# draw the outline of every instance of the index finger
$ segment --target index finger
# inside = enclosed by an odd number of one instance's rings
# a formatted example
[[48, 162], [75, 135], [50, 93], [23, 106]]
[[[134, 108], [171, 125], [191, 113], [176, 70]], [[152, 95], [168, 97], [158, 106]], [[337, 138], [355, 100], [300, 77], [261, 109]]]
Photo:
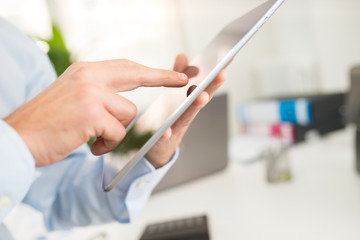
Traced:
[[162, 86], [169, 87], [181, 87], [186, 85], [188, 81], [188, 78], [185, 74], [174, 71], [147, 67], [129, 60], [121, 59], [117, 60], [109, 60], [98, 62], [84, 63], [83, 69], [87, 78], [94, 83], [113, 92], [126, 91], [132, 90], [139, 87], [158, 87]]

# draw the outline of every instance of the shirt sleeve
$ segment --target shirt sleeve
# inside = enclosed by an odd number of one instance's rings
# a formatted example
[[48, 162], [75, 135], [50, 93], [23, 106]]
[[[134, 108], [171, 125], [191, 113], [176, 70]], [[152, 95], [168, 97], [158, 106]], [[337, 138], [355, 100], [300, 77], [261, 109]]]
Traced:
[[102, 158], [92, 156], [89, 152], [88, 147], [85, 145], [78, 149], [66, 159], [53, 165], [39, 169], [41, 176], [36, 179], [24, 200], [25, 203], [30, 205], [42, 212], [44, 216], [46, 226], [48, 230], [68, 229], [77, 226], [83, 226], [101, 224], [116, 221], [123, 223], [127, 223], [133, 221], [141, 212], [156, 185], [163, 177], [176, 160], [178, 155], [178, 149], [167, 164], [161, 168], [155, 169], [145, 158], [141, 160], [115, 188], [109, 192], [104, 192], [102, 188], [102, 175], [104, 162]]
[[[79, 226], [104, 223], [116, 220], [120, 222], [128, 222], [133, 220], [142, 210], [153, 189], [166, 173], [177, 157], [177, 152], [166, 166], [155, 170], [146, 159], [142, 159], [132, 171], [109, 193], [102, 192], [102, 179], [103, 159], [92, 156], [86, 144], [69, 155], [66, 159], [49, 166], [35, 169], [35, 164], [30, 152], [16, 132], [2, 120], [0, 122], [0, 222], [21, 200], [42, 212], [48, 229], [64, 229]], [[0, 117], [6, 116], [39, 93], [54, 80], [56, 76], [46, 55], [37, 48], [34, 42], [22, 33], [0, 18]]]
[[0, 224], [5, 217], [17, 204], [21, 202], [29, 189], [34, 177], [35, 169], [35, 162], [30, 152], [20, 137], [13, 128], [8, 125], [4, 120], [0, 120], [0, 186]]

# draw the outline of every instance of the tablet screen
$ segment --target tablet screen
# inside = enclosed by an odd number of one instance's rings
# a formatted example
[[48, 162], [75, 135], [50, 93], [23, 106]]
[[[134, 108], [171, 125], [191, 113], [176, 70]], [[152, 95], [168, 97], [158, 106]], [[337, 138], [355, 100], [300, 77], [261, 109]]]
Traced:
[[[106, 163], [104, 168], [103, 185], [105, 190], [108, 191], [114, 186], [126, 175], [156, 142], [161, 136], [176, 120], [196, 98], [198, 94], [202, 91], [231, 60], [242, 47], [272, 14], [281, 4], [285, 0], [270, 0], [261, 5], [248, 13], [236, 19], [225, 27], [189, 65], [198, 67], [199, 73], [194, 77], [189, 79], [189, 83], [185, 87], [179, 88], [168, 88], [137, 117], [128, 128], [126, 136], [116, 149], [117, 155], [113, 154]], [[194, 84], [198, 87], [187, 97], [188, 88]]]

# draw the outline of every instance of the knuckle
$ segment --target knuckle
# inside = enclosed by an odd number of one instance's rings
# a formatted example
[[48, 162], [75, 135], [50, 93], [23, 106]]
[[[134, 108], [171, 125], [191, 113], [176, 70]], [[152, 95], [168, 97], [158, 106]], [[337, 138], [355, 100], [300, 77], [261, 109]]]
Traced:
[[132, 102], [129, 100], [125, 98], [122, 98], [121, 101], [123, 105], [124, 120], [130, 120], [136, 117], [136, 116], [138, 112], [137, 106]]
[[70, 67], [74, 69], [75, 70], [83, 67], [86, 63], [82, 61], [78, 61], [72, 64], [71, 65]]
[[126, 135], [126, 131], [125, 126], [124, 128], [123, 126], [119, 128], [118, 132], [116, 141], [119, 142], [124, 139], [125, 135]]
[[137, 107], [134, 103], [130, 102], [129, 107], [129, 113], [131, 118], [135, 118], [138, 112], [138, 111]]
[[184, 121], [183, 124], [184, 127], [189, 127], [192, 122], [192, 119], [188, 119]]
[[72, 64], [71, 63], [70, 69], [71, 69], [75, 72], [76, 72], [84, 68], [86, 68], [87, 64], [88, 63], [84, 62], [78, 61], [80, 62], [76, 62]]
[[89, 63], [83, 62], [77, 62], [71, 65], [71, 67], [73, 72], [73, 76], [74, 80], [81, 81], [79, 82], [86, 81], [91, 77], [91, 69], [88, 64]]
[[137, 69], [136, 74], [137, 74], [136, 83], [137, 84], [140, 86], [144, 85], [147, 81], [148, 76], [147, 76], [146, 72], [142, 69], [138, 68], [140, 69]]
[[129, 65], [133, 64], [131, 63], [133, 62], [128, 59], [122, 59], [120, 61], [124, 64]]
[[136, 64], [132, 61], [128, 59], [119, 59], [120, 66], [121, 65], [123, 65], [127, 67], [131, 67], [135, 65]]
[[162, 78], [162, 82], [163, 84], [167, 82], [171, 83], [175, 85], [175, 84], [177, 85], [181, 83], [179, 79], [179, 74], [175, 72], [169, 71], [167, 71], [162, 73], [163, 77]]
[[167, 81], [175, 79], [174, 78], [174, 74], [173, 76], [172, 72], [162, 71], [158, 74], [161, 76], [159, 79], [161, 83], [165, 83]]
[[124, 126], [121, 124], [117, 125], [119, 126], [109, 128], [104, 130], [104, 131], [108, 131], [112, 133], [111, 136], [109, 136], [107, 140], [113, 142], [115, 144], [114, 147], [124, 138], [126, 134], [126, 130]]
[[135, 66], [138, 65], [134, 62], [128, 59], [123, 59], [124, 63], [131, 66]]
[[165, 82], [165, 81], [174, 79], [175, 75], [173, 73], [175, 72], [164, 70], [160, 70], [160, 68], [157, 72], [158, 76], [159, 74], [159, 80], [160, 78], [161, 82]]

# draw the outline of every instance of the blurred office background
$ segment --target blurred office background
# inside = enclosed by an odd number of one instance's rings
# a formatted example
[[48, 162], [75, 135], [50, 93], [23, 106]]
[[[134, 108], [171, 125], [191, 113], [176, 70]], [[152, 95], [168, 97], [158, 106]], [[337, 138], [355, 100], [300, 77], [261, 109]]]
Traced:
[[[51, 21], [59, 26], [68, 48], [75, 60], [98, 60], [114, 58], [127, 58], [154, 67], [171, 68], [176, 54], [183, 52], [191, 58], [201, 51], [223, 26], [243, 13], [262, 2], [261, 0], [221, 1], [153, 0], [149, 1], [95, 0], [62, 1], [52, 0], [15, 0], [9, 1], [1, 0], [0, 15], [13, 23], [30, 35], [47, 39], [51, 37]], [[232, 105], [242, 100], [275, 93], [284, 93], [323, 92], [345, 90], [348, 86], [348, 71], [351, 66], [359, 62], [360, 44], [360, 32], [358, 28], [360, 21], [359, 2], [354, 0], [338, 1], [296, 1], [287, 1], [271, 20], [249, 43], [236, 58], [229, 69], [230, 79], [221, 90], [228, 92]], [[235, 116], [230, 117], [232, 130], [236, 129]]]
[[[181, 52], [187, 54], [190, 59], [200, 52], [213, 37], [229, 22], [263, 2], [262, 0], [130, 0], [0, 0], [0, 16], [8, 20], [35, 39], [51, 39], [51, 26], [54, 22], [59, 28], [73, 60], [91, 61], [118, 58], [126, 58], [152, 67], [171, 68], [176, 55]], [[240, 103], [254, 99], [287, 94], [312, 94], [349, 91], [350, 70], [354, 66], [360, 64], [360, 1], [356, 0], [288, 0], [270, 20], [240, 52], [228, 69], [229, 78], [219, 91], [228, 95], [228, 106], [229, 140], [238, 137], [241, 123], [236, 117], [236, 106]], [[357, 228], [360, 218], [360, 182], [354, 169], [353, 129], [346, 128], [339, 133], [290, 151], [291, 167], [294, 177], [289, 184], [279, 186], [267, 185], [262, 166], [258, 163], [243, 166], [241, 170], [227, 169], [227, 173], [235, 181], [249, 181], [249, 185], [239, 182], [237, 188], [255, 188], [242, 191], [238, 198], [240, 204], [241, 194], [246, 200], [242, 206], [234, 206], [238, 221], [238, 231], [248, 235], [248, 239], [281, 239], [285, 236], [291, 239], [324, 239], [327, 230], [331, 233], [327, 239], [340, 239], [340, 235], [345, 239], [354, 239], [359, 236]], [[240, 239], [241, 234], [230, 235], [233, 218], [227, 217], [232, 210], [223, 205], [210, 220], [222, 219], [223, 223], [212, 228], [214, 239]], [[89, 239], [103, 229], [96, 227], [60, 235], [65, 239]], [[148, 210], [159, 206], [160, 202], [149, 202], [144, 219], [165, 220], [168, 216], [159, 210]], [[109, 239], [116, 239], [117, 228], [134, 233], [136, 227], [142, 227], [149, 222], [140, 219], [140, 225], [121, 227], [117, 225], [107, 226], [104, 231], [114, 231], [113, 235], [108, 235]], [[155, 94], [140, 91], [127, 95], [141, 106]], [[220, 197], [229, 186], [221, 186], [216, 179], [207, 179], [214, 185], [213, 198]], [[181, 197], [186, 203], [191, 199], [196, 202], [197, 196], [182, 196], [183, 192], [170, 192], [174, 196]], [[325, 188], [332, 192], [325, 196], [336, 200], [320, 198], [321, 190]], [[40, 47], [46, 52], [49, 48], [43, 41], [37, 40]], [[247, 203], [253, 203], [253, 213], [244, 208]], [[163, 218], [146, 217], [149, 213], [156, 213]], [[288, 203], [285, 199], [304, 201], [297, 204]], [[309, 223], [292, 218], [291, 212], [297, 218], [308, 219]], [[333, 208], [338, 209], [332, 214], [326, 211]], [[317, 214], [321, 215], [318, 222], [310, 219], [317, 218]], [[239, 180], [235, 177], [238, 173], [243, 175]], [[303, 216], [301, 211], [308, 213], [313, 215]], [[173, 218], [182, 215], [177, 211]], [[126, 239], [135, 239], [129, 234]], [[264, 214], [272, 208], [270, 215]], [[336, 153], [326, 153], [331, 149]], [[55, 239], [55, 234], [47, 237]], [[298, 212], [292, 212], [298, 206]], [[328, 171], [322, 175], [324, 168]], [[321, 183], [313, 182], [315, 178]], [[143, 229], [138, 229], [139, 235]]]

